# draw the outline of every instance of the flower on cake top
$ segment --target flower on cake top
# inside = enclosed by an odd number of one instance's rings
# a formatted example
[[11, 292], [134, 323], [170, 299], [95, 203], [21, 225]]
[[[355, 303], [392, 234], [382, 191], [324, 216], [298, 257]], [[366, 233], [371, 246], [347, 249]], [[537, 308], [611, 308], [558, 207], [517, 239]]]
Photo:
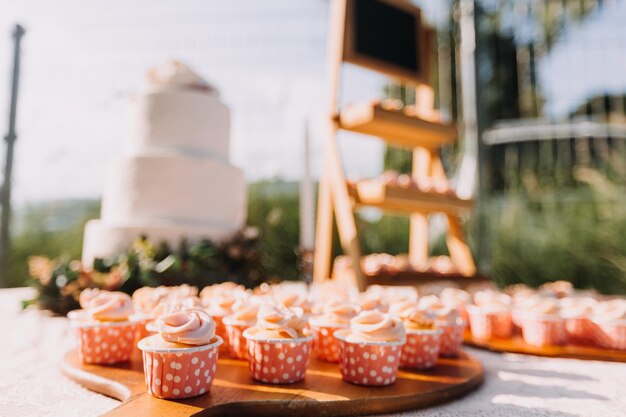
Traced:
[[257, 316], [257, 321], [255, 326], [251, 328], [251, 332], [255, 337], [271, 339], [295, 339], [306, 336], [307, 330], [307, 322], [302, 317], [302, 309], [298, 308], [286, 308], [282, 306], [265, 304], [261, 307]]
[[188, 66], [180, 61], [174, 60], [170, 60], [148, 70], [147, 75], [147, 81], [150, 89], [153, 90], [179, 89], [183, 88], [198, 89], [210, 92], [217, 92], [216, 88], [211, 85]]
[[398, 317], [374, 310], [362, 312], [350, 321], [350, 331], [345, 340], [352, 342], [390, 342], [401, 341], [405, 339], [405, 331], [404, 326]]
[[81, 308], [85, 310], [86, 315], [90, 318], [100, 321], [126, 321], [134, 312], [134, 307], [130, 296], [122, 292], [113, 292], [96, 289], [84, 289], [79, 296], [79, 301]]
[[163, 315], [158, 318], [155, 324], [157, 329], [163, 340], [168, 342], [199, 346], [209, 344], [215, 337], [215, 322], [203, 309], [187, 309]]

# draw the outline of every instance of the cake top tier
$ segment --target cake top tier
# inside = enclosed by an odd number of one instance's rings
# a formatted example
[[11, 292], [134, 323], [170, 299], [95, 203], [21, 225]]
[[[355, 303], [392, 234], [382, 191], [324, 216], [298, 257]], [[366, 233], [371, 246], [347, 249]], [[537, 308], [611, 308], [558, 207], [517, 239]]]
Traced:
[[205, 80], [187, 65], [177, 60], [169, 60], [148, 70], [146, 78], [148, 91], [160, 91], [183, 90], [191, 89], [205, 92], [219, 96], [219, 93], [216, 88]]

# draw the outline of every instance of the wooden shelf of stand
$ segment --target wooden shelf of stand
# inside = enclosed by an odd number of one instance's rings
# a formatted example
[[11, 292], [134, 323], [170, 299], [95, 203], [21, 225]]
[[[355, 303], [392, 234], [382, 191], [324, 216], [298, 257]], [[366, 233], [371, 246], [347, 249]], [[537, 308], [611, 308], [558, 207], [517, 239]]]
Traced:
[[379, 102], [367, 102], [349, 105], [340, 111], [338, 117], [338, 124], [341, 129], [379, 137], [394, 145], [413, 148], [418, 147], [433, 149], [456, 141], [457, 131], [455, 126], [426, 120], [415, 116], [409, 116], [399, 110], [390, 110], [383, 108]]
[[388, 185], [378, 180], [362, 180], [349, 187], [350, 194], [356, 206], [361, 206], [378, 207], [386, 210], [413, 213], [420, 213], [441, 212], [451, 214], [458, 214], [473, 207], [473, 201], [459, 198], [453, 195], [430, 192], [423, 192], [416, 188], [407, 188]]

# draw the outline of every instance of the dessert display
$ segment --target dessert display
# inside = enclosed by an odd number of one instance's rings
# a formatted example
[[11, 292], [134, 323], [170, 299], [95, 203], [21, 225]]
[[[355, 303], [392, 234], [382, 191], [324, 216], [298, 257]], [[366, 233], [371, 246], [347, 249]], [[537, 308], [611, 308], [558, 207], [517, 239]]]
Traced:
[[243, 171], [229, 163], [230, 133], [230, 110], [220, 99], [219, 92], [190, 68], [178, 61], [169, 61], [150, 70], [146, 78], [146, 88], [136, 96], [132, 105], [135, 126], [129, 155], [120, 158], [108, 169], [102, 201], [101, 219], [89, 221], [85, 228], [82, 259], [85, 265], [91, 266], [95, 258], [116, 257], [125, 251], [137, 237], [143, 235], [156, 242], [165, 242], [172, 248], [177, 248], [183, 238], [190, 242], [208, 239], [216, 241], [229, 237], [244, 226], [246, 214], [246, 188]]
[[502, 291], [490, 290], [477, 291], [473, 295], [471, 304], [467, 306], [471, 336], [477, 340], [507, 340], [519, 334], [525, 344], [536, 347], [565, 346], [573, 345], [626, 351], [626, 302], [624, 298], [603, 296], [591, 291], [574, 289], [570, 282], [557, 281], [547, 283], [536, 289], [519, 284], [508, 287]]
[[144, 372], [148, 393], [160, 398], [187, 398], [203, 394], [209, 391], [212, 385], [216, 370], [219, 351], [222, 340], [215, 332], [215, 322], [204, 310], [196, 308], [188, 308], [175, 312], [162, 315], [156, 320], [157, 334], [143, 339], [137, 344], [143, 355]]
[[348, 329], [337, 330], [333, 335], [339, 340], [340, 361], [339, 366], [344, 380], [358, 385], [379, 386], [393, 384], [396, 380], [402, 348], [406, 341], [404, 325], [398, 317], [374, 310], [370, 310], [361, 313], [350, 321], [350, 325]]
[[[388, 275], [393, 276], [402, 274], [421, 273], [431, 273], [441, 275], [450, 275], [459, 274], [458, 270], [448, 256], [442, 256], [430, 257], [426, 265], [411, 264], [407, 254], [392, 255], [384, 253], [375, 253], [366, 255], [361, 258], [361, 267], [364, 273], [368, 276]], [[346, 256], [338, 256], [334, 262], [332, 274], [335, 280], [342, 280], [342, 277], [351, 277], [353, 273], [350, 258]]]
[[112, 292], [96, 289], [86, 289], [80, 295], [80, 303], [81, 309], [70, 312], [68, 315], [77, 340], [77, 349], [80, 360], [84, 363], [105, 364], [112, 364], [129, 360], [133, 350], [135, 342], [137, 323], [130, 319], [134, 312], [132, 300], [127, 294], [120, 292]]

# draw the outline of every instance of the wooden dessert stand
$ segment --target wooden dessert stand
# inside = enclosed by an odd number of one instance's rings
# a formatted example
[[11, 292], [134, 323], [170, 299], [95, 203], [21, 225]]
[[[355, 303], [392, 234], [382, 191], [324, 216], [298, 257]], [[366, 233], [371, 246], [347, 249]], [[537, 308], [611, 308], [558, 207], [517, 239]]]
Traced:
[[495, 352], [504, 352], [526, 354], [539, 356], [568, 358], [588, 360], [610, 361], [615, 362], [626, 362], [626, 351], [604, 349], [591, 346], [577, 345], [554, 346], [540, 347], [530, 345], [524, 342], [520, 335], [515, 335], [511, 338], [505, 339], [480, 340], [472, 337], [471, 333], [467, 331], [464, 337], [464, 343], [474, 347], [486, 349]]
[[[337, 132], [348, 131], [378, 137], [389, 145], [410, 148], [413, 153], [412, 177], [418, 183], [446, 183], [447, 179], [439, 154], [441, 146], [456, 142], [457, 130], [454, 125], [443, 123], [439, 114], [434, 108], [435, 94], [429, 83], [433, 32], [422, 24], [421, 11], [407, 0], [332, 0], [329, 69], [329, 114], [325, 139], [324, 165], [319, 188], [315, 257], [314, 262], [314, 281], [319, 282], [330, 278], [333, 223], [335, 218], [343, 251], [351, 258], [355, 284], [362, 290], [374, 283], [361, 269], [361, 250], [354, 212], [361, 207], [376, 207], [388, 211], [410, 214], [410, 227], [409, 258], [412, 264], [426, 269], [428, 262], [428, 223], [430, 214], [442, 213], [448, 221], [447, 246], [458, 277], [472, 277], [476, 275], [475, 262], [462, 232], [460, 215], [472, 208], [473, 202], [454, 195], [434, 192], [423, 192], [416, 188], [407, 189], [373, 181], [360, 182], [352, 189], [347, 182], [337, 143]], [[338, 98], [341, 88], [341, 69], [345, 62], [379, 72], [392, 79], [416, 87], [416, 104], [408, 109], [390, 108], [380, 101], [368, 101], [341, 107]], [[368, 50], [371, 45], [386, 45], [382, 50]], [[404, 27], [398, 29], [399, 21]]]
[[247, 362], [226, 357], [219, 359], [216, 377], [210, 393], [185, 400], [165, 400], [156, 398], [147, 393], [144, 378], [140, 353], [136, 354], [129, 363], [111, 366], [87, 365], [79, 361], [76, 351], [72, 350], [65, 355], [61, 367], [64, 374], [90, 390], [121, 400], [122, 404], [104, 416], [166, 416], [173, 417], [239, 415], [254, 416], [344, 416], [398, 412], [431, 406], [457, 398], [478, 387], [484, 378], [481, 362], [463, 352], [459, 358], [441, 359], [433, 370], [417, 372], [399, 371], [396, 383], [387, 387], [363, 387], [344, 382], [341, 378], [338, 365], [311, 360], [305, 380], [299, 383], [288, 385], [269, 385], [253, 381], [249, 375]]

